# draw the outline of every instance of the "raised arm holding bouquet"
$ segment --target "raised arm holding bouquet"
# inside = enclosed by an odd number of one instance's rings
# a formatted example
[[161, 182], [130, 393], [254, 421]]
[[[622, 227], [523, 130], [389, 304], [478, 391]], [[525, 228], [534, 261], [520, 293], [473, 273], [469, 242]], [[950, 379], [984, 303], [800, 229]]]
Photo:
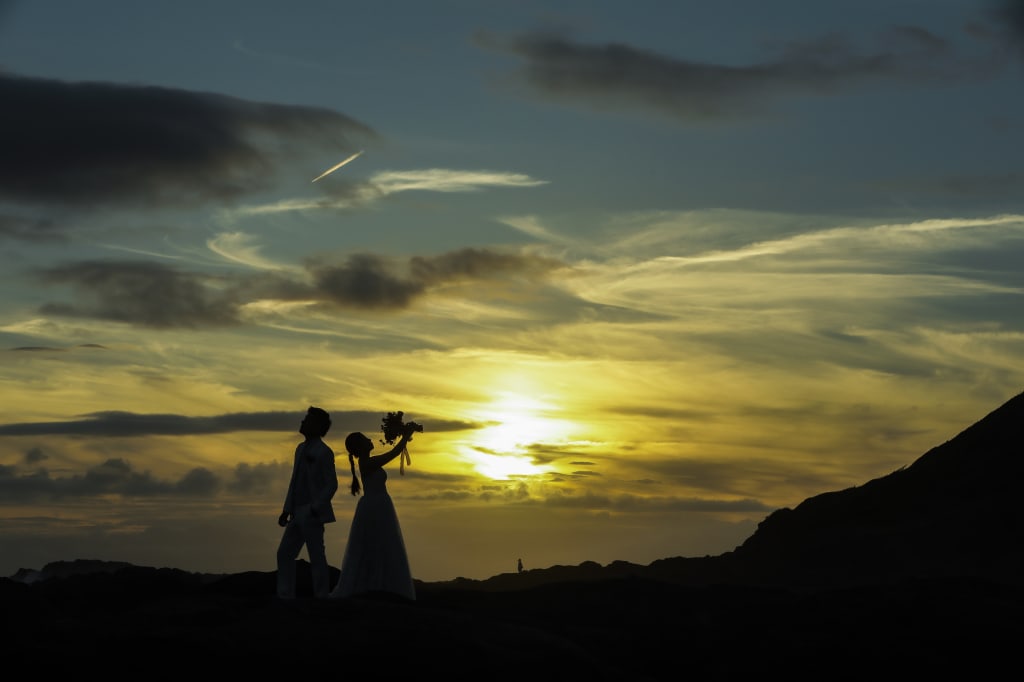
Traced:
[[[381, 421], [381, 430], [384, 436], [381, 440], [381, 444], [391, 445], [408, 430], [415, 432], [423, 432], [423, 426], [417, 422], [411, 421], [405, 424], [403, 411], [388, 412]], [[407, 463], [411, 466], [411, 458], [407, 447], [404, 447], [399, 454], [400, 458], [400, 473], [404, 476], [404, 468]]]
[[386, 414], [381, 424], [384, 437], [381, 442], [394, 447], [379, 455], [371, 456], [375, 442], [360, 432], [349, 433], [345, 441], [352, 471], [351, 493], [355, 496], [362, 492], [353, 517], [343, 558], [338, 582], [330, 594], [331, 598], [341, 598], [375, 592], [386, 592], [399, 595], [411, 600], [415, 599], [415, 589], [397, 513], [386, 486], [387, 476], [384, 466], [396, 457], [408, 458], [407, 445], [414, 433], [423, 431], [423, 426], [415, 422], [404, 422], [404, 413], [399, 411]]

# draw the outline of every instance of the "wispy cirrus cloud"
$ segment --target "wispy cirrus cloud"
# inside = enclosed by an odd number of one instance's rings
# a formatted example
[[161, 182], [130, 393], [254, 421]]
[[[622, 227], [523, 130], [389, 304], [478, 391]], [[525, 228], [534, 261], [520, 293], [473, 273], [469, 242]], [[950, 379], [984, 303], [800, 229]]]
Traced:
[[889, 254], [911, 250], [920, 255], [922, 249], [934, 251], [969, 247], [973, 243], [984, 243], [987, 239], [976, 237], [977, 232], [988, 228], [1000, 230], [1008, 237], [1016, 234], [1024, 238], [1024, 216], [1005, 215], [987, 218], [969, 219], [932, 219], [912, 223], [875, 225], [870, 227], [839, 227], [807, 232], [782, 238], [751, 243], [738, 248], [713, 251], [686, 256], [666, 256], [665, 259], [684, 263], [697, 264], [725, 261], [737, 261], [766, 256], [776, 256], [798, 252], [813, 252], [840, 253], [854, 246], [860, 249], [884, 250]]
[[488, 171], [465, 171], [435, 168], [430, 169], [399, 171], [382, 171], [371, 177], [371, 182], [385, 194], [412, 190], [442, 192], [468, 192], [490, 187], [532, 187], [547, 184], [547, 181], [535, 179], [525, 174], [519, 173]]
[[216, 254], [227, 260], [261, 270], [286, 270], [293, 268], [289, 265], [273, 261], [263, 256], [257, 236], [238, 231], [221, 233], [207, 240], [207, 247]]
[[349, 180], [328, 190], [328, 195], [316, 198], [292, 198], [266, 204], [243, 206], [231, 211], [231, 215], [260, 215], [298, 211], [351, 208], [381, 200], [388, 196], [398, 193], [412, 191], [451, 193], [482, 191], [488, 189], [534, 187], [545, 185], [548, 181], [537, 179], [526, 174], [511, 172], [444, 169], [434, 168], [396, 171], [383, 171], [373, 174], [367, 181], [357, 182]]

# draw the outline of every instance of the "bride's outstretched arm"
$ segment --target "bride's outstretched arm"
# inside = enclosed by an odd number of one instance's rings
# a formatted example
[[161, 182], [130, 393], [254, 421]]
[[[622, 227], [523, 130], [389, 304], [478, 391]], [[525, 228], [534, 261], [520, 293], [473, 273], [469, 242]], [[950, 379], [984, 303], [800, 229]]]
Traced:
[[411, 431], [406, 431], [396, 443], [392, 449], [387, 452], [367, 458], [372, 465], [381, 467], [391, 461], [405, 450], [408, 442], [411, 438]]

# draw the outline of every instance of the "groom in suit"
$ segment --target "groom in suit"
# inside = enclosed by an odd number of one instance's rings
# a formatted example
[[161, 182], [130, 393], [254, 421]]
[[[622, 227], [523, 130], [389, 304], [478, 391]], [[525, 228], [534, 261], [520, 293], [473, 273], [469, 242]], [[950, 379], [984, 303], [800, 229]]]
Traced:
[[331, 501], [338, 487], [334, 452], [322, 439], [330, 429], [331, 421], [328, 413], [320, 408], [310, 406], [298, 430], [306, 439], [296, 447], [292, 472], [283, 509], [277, 523], [285, 528], [277, 552], [277, 596], [284, 599], [296, 597], [296, 560], [302, 547], [306, 546], [311, 568], [314, 598], [327, 598], [329, 594], [329, 575], [324, 542], [324, 524], [336, 521]]

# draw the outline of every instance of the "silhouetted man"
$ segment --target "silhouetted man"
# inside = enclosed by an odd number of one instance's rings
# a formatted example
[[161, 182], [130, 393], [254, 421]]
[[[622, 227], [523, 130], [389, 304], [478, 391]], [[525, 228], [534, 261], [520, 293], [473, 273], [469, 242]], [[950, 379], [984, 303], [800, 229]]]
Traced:
[[298, 430], [306, 439], [296, 447], [292, 473], [283, 508], [277, 523], [285, 529], [277, 551], [277, 593], [280, 598], [288, 599], [296, 597], [296, 559], [303, 546], [306, 546], [311, 568], [313, 593], [315, 598], [327, 598], [330, 590], [329, 575], [324, 542], [324, 524], [336, 521], [331, 501], [338, 487], [334, 452], [322, 439], [330, 429], [331, 421], [328, 413], [320, 408], [310, 406]]

